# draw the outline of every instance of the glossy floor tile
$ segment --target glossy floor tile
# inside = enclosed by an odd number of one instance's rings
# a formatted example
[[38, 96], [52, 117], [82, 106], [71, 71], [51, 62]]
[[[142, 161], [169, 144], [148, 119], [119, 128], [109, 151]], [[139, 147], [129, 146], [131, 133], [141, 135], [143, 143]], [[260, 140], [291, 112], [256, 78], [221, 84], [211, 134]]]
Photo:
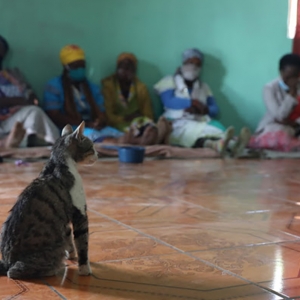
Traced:
[[[0, 276], [0, 299], [88, 299], [177, 300], [235, 300], [239, 299], [258, 300], [300, 299], [300, 183], [299, 160], [270, 161], [240, 160], [173, 160], [155, 161], [151, 160], [141, 165], [122, 165], [115, 161], [100, 161], [92, 167], [80, 167], [87, 196], [90, 234], [90, 247], [89, 252], [93, 273], [90, 277], [78, 277], [76, 261], [67, 261], [67, 268], [55, 277], [26, 281], [16, 281]], [[42, 167], [43, 163], [34, 163], [18, 167], [13, 164], [0, 164], [0, 223], [4, 222], [18, 195], [27, 184], [37, 176]]]

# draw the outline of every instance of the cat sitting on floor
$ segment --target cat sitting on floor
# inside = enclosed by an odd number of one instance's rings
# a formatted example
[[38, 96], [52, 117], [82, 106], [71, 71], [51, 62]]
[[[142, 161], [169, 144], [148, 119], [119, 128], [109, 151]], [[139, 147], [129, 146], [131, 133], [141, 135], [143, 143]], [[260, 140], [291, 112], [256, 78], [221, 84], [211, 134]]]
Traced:
[[87, 275], [91, 274], [88, 256], [88, 220], [86, 210], [86, 202], [81, 178], [76, 167], [76, 163], [93, 164], [97, 159], [97, 153], [91, 140], [83, 135], [85, 125], [83, 121], [75, 131], [68, 125], [63, 129], [62, 137], [58, 139], [54, 146], [49, 160], [38, 177], [22, 192], [2, 228], [0, 249], [2, 254], [2, 260], [0, 260], [0, 275], [5, 275], [14, 279], [52, 276], [65, 267], [66, 250], [69, 254], [69, 258], [75, 258], [75, 250], [73, 243], [71, 224], [73, 229], [73, 234], [78, 257], [79, 275]]

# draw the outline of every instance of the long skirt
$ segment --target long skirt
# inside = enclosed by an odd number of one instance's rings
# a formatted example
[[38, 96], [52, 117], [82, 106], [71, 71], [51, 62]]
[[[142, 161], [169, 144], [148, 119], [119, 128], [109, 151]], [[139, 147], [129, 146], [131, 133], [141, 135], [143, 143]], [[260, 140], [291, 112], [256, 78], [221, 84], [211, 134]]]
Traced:
[[293, 152], [300, 151], [300, 139], [296, 138], [292, 136], [287, 132], [283, 130], [279, 130], [281, 131], [268, 132], [260, 134], [256, 136], [253, 136], [250, 141], [248, 147], [254, 149], [261, 149], [277, 151], [286, 152]]
[[220, 122], [213, 120], [208, 122], [185, 119], [180, 119], [173, 121], [172, 126], [173, 124], [173, 130], [170, 136], [170, 142], [171, 144], [189, 148], [194, 146], [197, 140], [201, 138], [223, 138], [225, 129]]
[[1, 138], [9, 134], [13, 127], [16, 122], [22, 123], [24, 128], [26, 131], [26, 136], [34, 134], [47, 142], [52, 144], [59, 138], [60, 134], [58, 129], [55, 125], [46, 114], [40, 107], [33, 105], [25, 106], [21, 108], [16, 112], [4, 121], [0, 121], [0, 138]]

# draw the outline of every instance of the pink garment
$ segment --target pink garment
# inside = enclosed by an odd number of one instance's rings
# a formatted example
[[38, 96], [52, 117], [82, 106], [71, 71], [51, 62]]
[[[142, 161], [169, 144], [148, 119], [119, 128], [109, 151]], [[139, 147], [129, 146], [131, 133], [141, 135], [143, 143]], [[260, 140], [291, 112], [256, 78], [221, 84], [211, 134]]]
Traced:
[[293, 152], [300, 151], [300, 140], [294, 137], [292, 137], [287, 133], [283, 131], [277, 131], [275, 132], [268, 132], [257, 136], [253, 136], [250, 141], [248, 147], [254, 149], [262, 149], [278, 151], [287, 152]]

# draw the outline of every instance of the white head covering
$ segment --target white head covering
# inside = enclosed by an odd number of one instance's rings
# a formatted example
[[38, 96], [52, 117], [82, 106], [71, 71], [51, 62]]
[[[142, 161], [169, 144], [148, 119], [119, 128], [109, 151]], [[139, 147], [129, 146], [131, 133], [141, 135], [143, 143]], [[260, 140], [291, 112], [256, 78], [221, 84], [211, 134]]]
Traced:
[[185, 63], [188, 59], [193, 58], [195, 57], [200, 59], [201, 61], [205, 58], [204, 57], [203, 53], [199, 50], [195, 48], [190, 48], [192, 49], [188, 49], [183, 52], [182, 57], [182, 62]]

